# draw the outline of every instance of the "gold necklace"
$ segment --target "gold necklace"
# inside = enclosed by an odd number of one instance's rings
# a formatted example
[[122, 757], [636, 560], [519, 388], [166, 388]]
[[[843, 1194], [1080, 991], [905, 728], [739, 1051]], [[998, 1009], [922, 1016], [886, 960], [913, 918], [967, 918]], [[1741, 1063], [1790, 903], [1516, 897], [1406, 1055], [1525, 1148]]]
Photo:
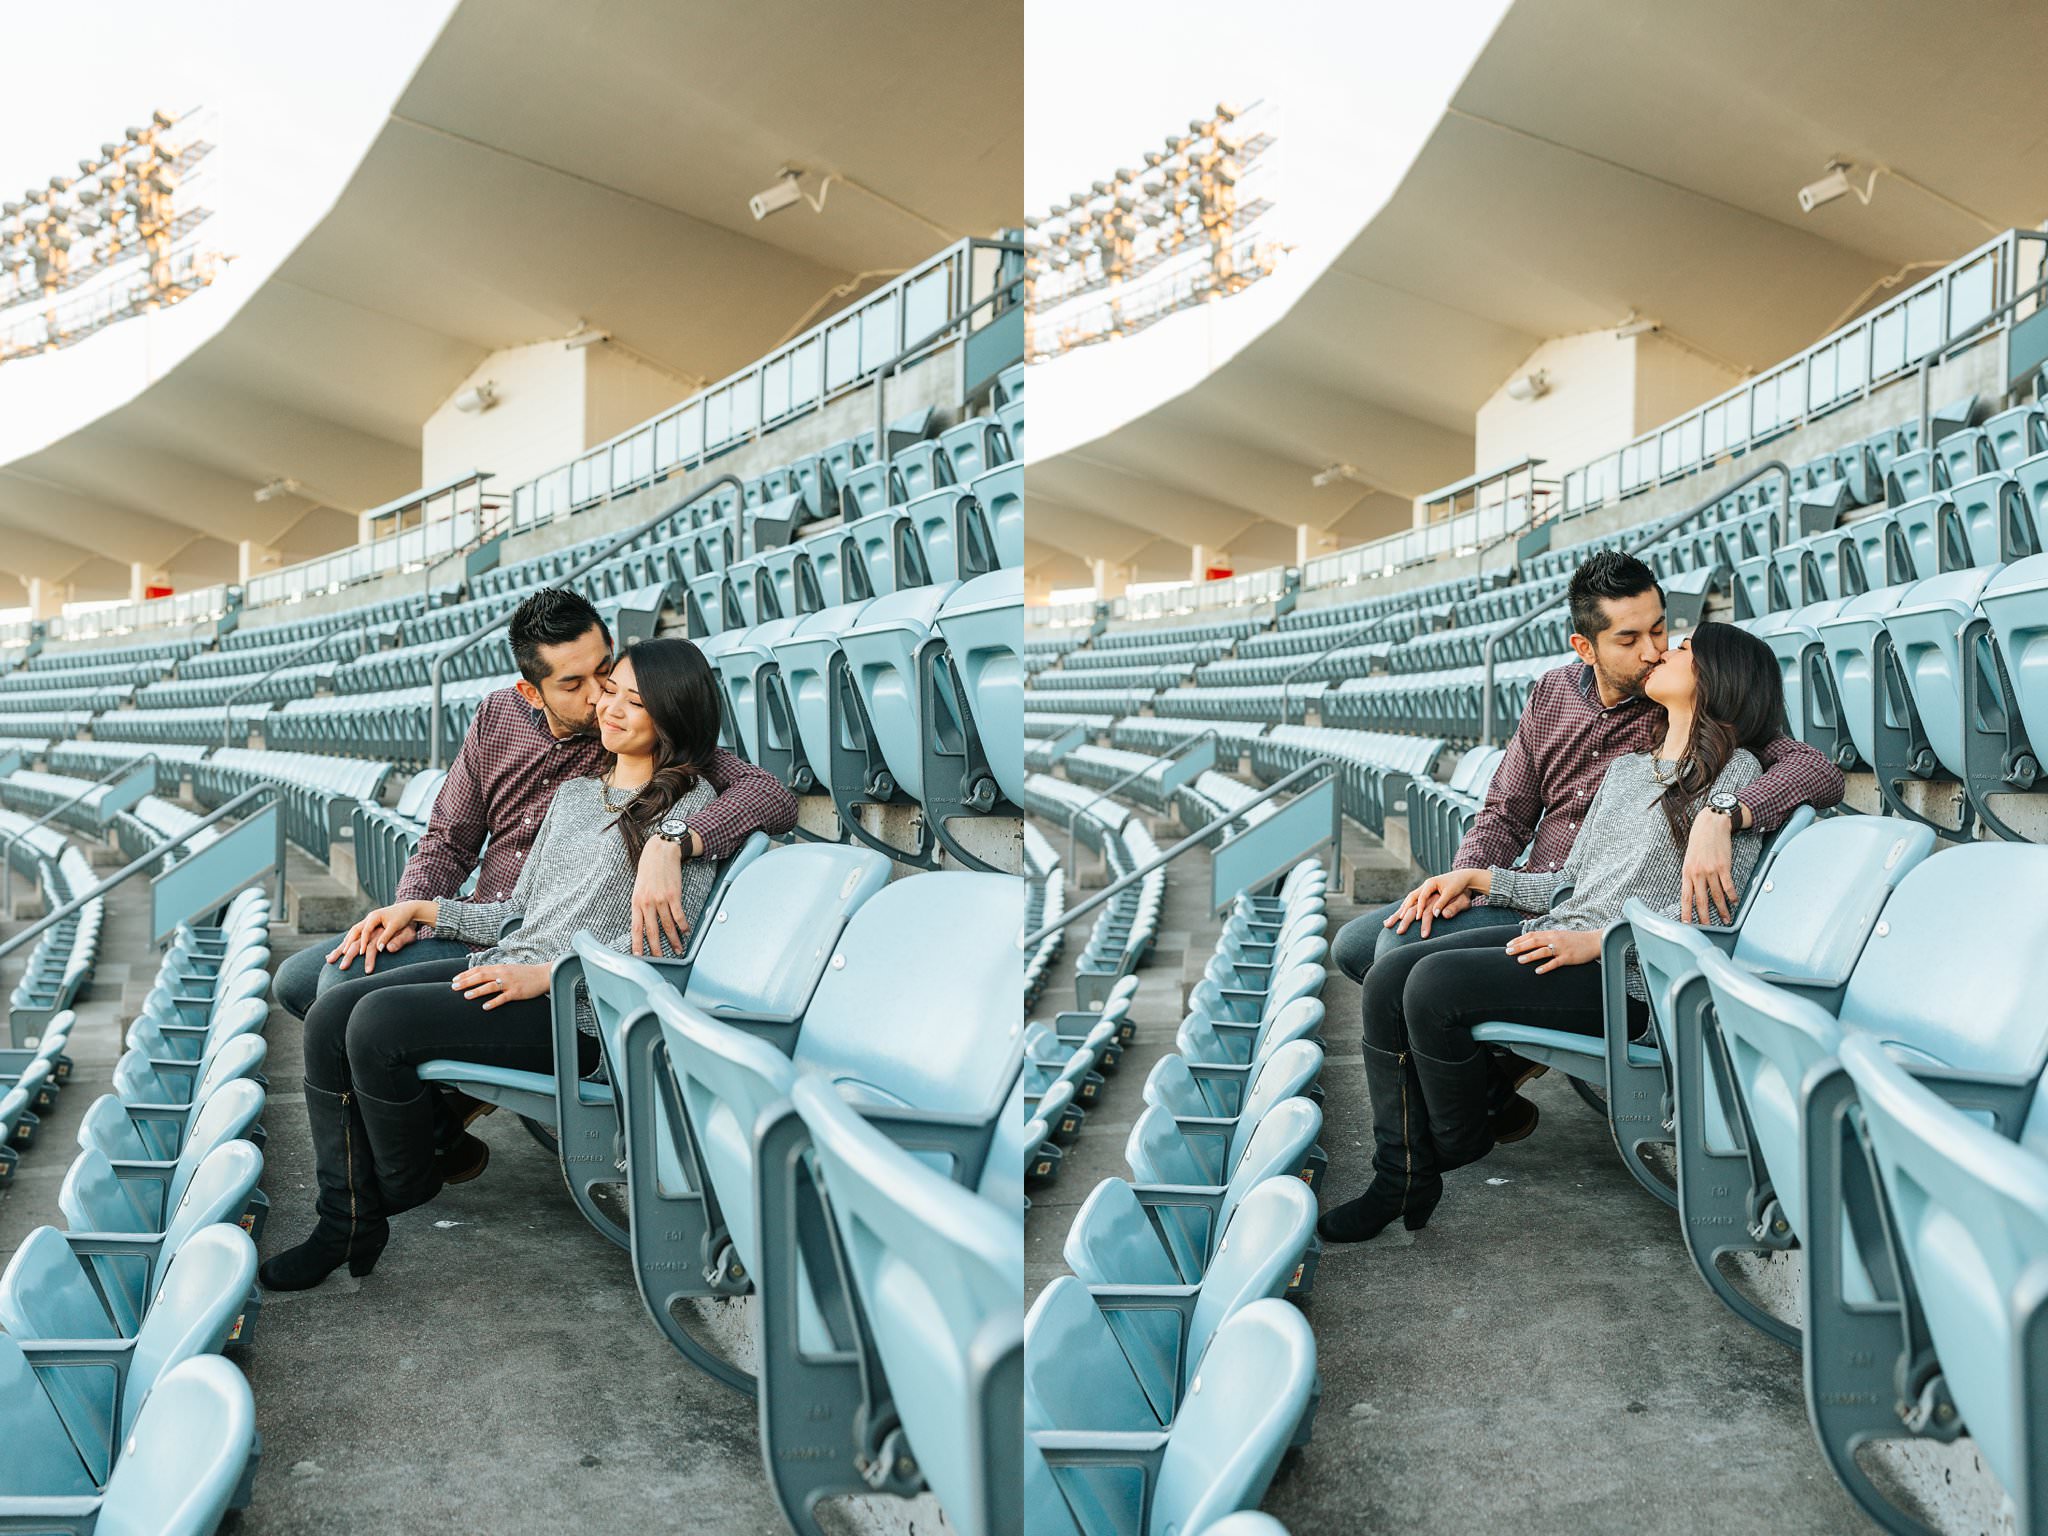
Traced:
[[611, 798], [611, 783], [610, 774], [608, 773], [600, 778], [600, 795], [604, 807], [610, 814], [621, 814], [629, 807], [637, 793], [637, 789], [628, 794], [626, 802], [622, 804], [614, 804]]

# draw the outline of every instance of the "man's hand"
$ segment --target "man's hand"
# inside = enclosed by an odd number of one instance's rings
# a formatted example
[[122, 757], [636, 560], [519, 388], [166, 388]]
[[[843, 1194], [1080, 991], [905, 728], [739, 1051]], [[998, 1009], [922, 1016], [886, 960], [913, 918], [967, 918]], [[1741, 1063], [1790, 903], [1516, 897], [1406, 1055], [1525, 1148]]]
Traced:
[[1534, 965], [1538, 975], [1559, 967], [1579, 965], [1600, 960], [1603, 934], [1599, 931], [1547, 930], [1518, 935], [1506, 944], [1506, 952], [1516, 957], [1524, 965]]
[[451, 987], [472, 1000], [482, 999], [486, 1012], [507, 1002], [548, 996], [550, 989], [552, 967], [544, 964], [494, 964], [466, 969], [451, 980]]
[[1729, 922], [1736, 908], [1736, 892], [1732, 870], [1732, 819], [1710, 808], [1699, 811], [1690, 832], [1683, 866], [1680, 911], [1681, 920], [1688, 923]]
[[641, 850], [632, 900], [631, 951], [635, 955], [664, 953], [681, 956], [690, 926], [683, 907], [681, 873], [684, 860], [682, 847], [664, 838], [650, 837]]
[[1468, 868], [1430, 877], [1405, 897], [1400, 909], [1382, 924], [1403, 935], [1413, 923], [1420, 922], [1420, 937], [1428, 939], [1433, 923], [1454, 918], [1470, 906], [1475, 896], [1486, 894], [1490, 888], [1490, 871]]
[[418, 909], [423, 903], [402, 901], [372, 911], [348, 930], [339, 945], [325, 956], [326, 960], [345, 969], [359, 955], [363, 957], [365, 974], [373, 973], [378, 954], [403, 949], [417, 937], [419, 921], [425, 920]]

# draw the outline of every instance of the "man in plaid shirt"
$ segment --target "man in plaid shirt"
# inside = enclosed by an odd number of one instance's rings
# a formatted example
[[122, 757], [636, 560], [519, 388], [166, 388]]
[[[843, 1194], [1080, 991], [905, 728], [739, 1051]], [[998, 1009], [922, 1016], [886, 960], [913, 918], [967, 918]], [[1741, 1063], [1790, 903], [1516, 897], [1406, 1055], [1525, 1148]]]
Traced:
[[[1655, 750], [1666, 732], [1664, 711], [1643, 694], [1643, 683], [1667, 650], [1663, 594], [1650, 567], [1633, 557], [1609, 550], [1595, 553], [1573, 576], [1569, 593], [1576, 660], [1540, 677], [1487, 791], [1484, 805], [1452, 860], [1455, 869], [1511, 867], [1526, 847], [1528, 870], [1549, 871], [1563, 867], [1608, 766], [1619, 756]], [[1769, 832], [1782, 825], [1801, 803], [1825, 810], [1843, 799], [1843, 774], [1822, 753], [1783, 735], [1758, 754], [1766, 772], [1740, 794], [1733, 816], [1704, 807], [1694, 821], [1684, 860], [1682, 914], [1686, 921], [1726, 920], [1733, 908], [1732, 823]], [[1359, 982], [1375, 959], [1393, 946], [1468, 927], [1517, 925], [1530, 914], [1457, 895], [1445, 900], [1440, 877], [1432, 877], [1401, 900], [1346, 923], [1332, 949], [1337, 966]]]
[[[612, 638], [592, 604], [564, 588], [543, 588], [519, 604], [508, 630], [521, 679], [485, 699], [435, 800], [427, 830], [407, 864], [396, 893], [398, 900], [457, 896], [474, 871], [476, 900], [499, 901], [510, 893], [556, 788], [566, 780], [601, 774], [609, 760], [592, 729], [602, 680], [612, 664]], [[684, 858], [726, 859], [755, 829], [779, 835], [796, 824], [796, 798], [770, 774], [721, 748], [705, 769], [718, 797], [690, 823], [683, 843], [650, 837], [640, 858], [633, 902], [635, 952], [659, 953], [658, 937], [675, 953], [685, 938], [681, 875]], [[302, 1020], [317, 994], [342, 981], [381, 967], [462, 957], [470, 947], [424, 930], [408, 931], [376, 952], [364, 954], [360, 923], [332, 946], [310, 945], [281, 964], [273, 987], [277, 1003]]]

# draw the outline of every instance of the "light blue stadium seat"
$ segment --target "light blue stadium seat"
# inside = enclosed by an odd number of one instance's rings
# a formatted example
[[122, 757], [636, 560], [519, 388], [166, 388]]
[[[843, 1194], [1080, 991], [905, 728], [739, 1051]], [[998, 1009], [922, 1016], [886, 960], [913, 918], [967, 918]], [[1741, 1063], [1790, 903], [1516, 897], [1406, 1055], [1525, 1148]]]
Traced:
[[[211, 1536], [231, 1506], [245, 1475], [256, 1439], [254, 1402], [246, 1381], [234, 1366], [214, 1355], [188, 1359], [163, 1375], [134, 1422], [129, 1442], [104, 1489], [57, 1496], [16, 1495], [0, 1472], [0, 1528], [108, 1536]], [[19, 1380], [19, 1353], [11, 1351], [17, 1364], [0, 1363], [0, 1376]], [[45, 1434], [38, 1449], [54, 1450], [54, 1442]]]
[[994, 570], [999, 565], [991, 533], [980, 504], [968, 489], [950, 485], [913, 498], [903, 509], [922, 557], [918, 567], [927, 581], [944, 582], [966, 579]]
[[1937, 830], [1962, 837], [1978, 818], [2008, 840], [2025, 840], [1989, 806], [1988, 795], [2030, 786], [2035, 771], [2017, 766], [2032, 753], [2024, 732], [2017, 727], [2018, 707], [1996, 649], [1989, 622], [1978, 612], [1978, 598], [2002, 568], [1994, 565], [1949, 573], [1918, 583], [1886, 618], [1879, 646], [1890, 695], [1905, 694], [1880, 713], [1876, 726], [1878, 788], [1895, 814], [1929, 820], [1906, 800], [1898, 787], [1911, 778], [1927, 779], [1944, 770], [1963, 784], [1967, 796], [1955, 826], [1930, 820]]
[[1044, 1423], [1038, 1403], [1027, 1396], [1027, 1419], [1033, 1422], [1025, 1464], [1027, 1536], [1163, 1536], [1201, 1530], [1226, 1514], [1258, 1505], [1309, 1404], [1316, 1382], [1315, 1337], [1301, 1313], [1280, 1300], [1264, 1299], [1248, 1305], [1217, 1329], [1171, 1429], [1143, 1437], [1076, 1430]]
[[[1092, 1286], [1066, 1275], [1047, 1287], [1026, 1317], [1024, 1343], [1030, 1386], [1046, 1419], [1073, 1430], [1150, 1433], [1172, 1424], [1215, 1331], [1253, 1301], [1284, 1296], [1300, 1258], [1312, 1238], [1316, 1215], [1314, 1198], [1294, 1180], [1268, 1179], [1248, 1195], [1234, 1221], [1230, 1247], [1200, 1285]], [[1296, 1445], [1307, 1442], [1314, 1396], [1293, 1438]]]
[[930, 580], [914, 520], [904, 506], [882, 508], [846, 526], [838, 536], [839, 564], [844, 589], [850, 594], [869, 599], [925, 584]]
[[[1110, 1179], [1097, 1186], [1069, 1229], [1065, 1252], [1069, 1267], [1092, 1284], [1199, 1283], [1215, 1256], [1241, 1202], [1263, 1179], [1297, 1176], [1314, 1147], [1323, 1122], [1320, 1108], [1304, 1096], [1283, 1099], [1262, 1117], [1226, 1185], [1155, 1185]], [[1312, 1246], [1291, 1286], [1291, 1294], [1306, 1295], [1312, 1285], [1315, 1250]]]
[[[223, 1084], [239, 1079], [258, 1079], [267, 1055], [267, 1043], [261, 1036], [244, 1034], [229, 1040], [207, 1063], [192, 1086], [190, 1103], [128, 1098], [126, 1086], [117, 1083], [117, 1091], [97, 1098], [81, 1120], [77, 1144], [97, 1146], [110, 1160], [177, 1159], [200, 1109]], [[260, 1147], [263, 1143], [260, 1125], [251, 1125], [246, 1135]]]
[[1905, 583], [1845, 600], [1832, 614], [1823, 614], [1814, 626], [1821, 639], [1823, 659], [1840, 712], [1841, 724], [1863, 762], [1875, 763], [1878, 711], [1893, 702], [1887, 697], [1877, 655], [1879, 637], [1884, 633], [1884, 618], [1913, 592], [1914, 583]]
[[[1990, 625], [2018, 715], [2029, 743], [2048, 743], [2048, 555], [2037, 555], [2005, 567], [1987, 583], [1978, 598], [1979, 608]], [[2027, 753], [2038, 768], [2038, 748]]]
[[[102, 1486], [156, 1381], [186, 1358], [219, 1352], [228, 1342], [256, 1273], [256, 1245], [240, 1227], [218, 1222], [196, 1232], [168, 1265], [163, 1283], [134, 1339], [115, 1339], [70, 1331], [97, 1322], [90, 1314], [75, 1315], [62, 1296], [17, 1295], [7, 1313], [5, 1334], [42, 1378], [34, 1396], [48, 1395], [40, 1406], [26, 1393], [0, 1397], [0, 1414], [54, 1407], [74, 1447], [71, 1457], [23, 1459], [21, 1481], [0, 1475], [8, 1492], [73, 1493]], [[61, 1233], [45, 1226], [27, 1240], [45, 1251], [30, 1257], [30, 1267], [75, 1265]], [[85, 1490], [74, 1486], [80, 1465], [91, 1480]]]
[[1281, 974], [1267, 990], [1256, 1008], [1247, 1008], [1225, 998], [1221, 989], [1204, 977], [1189, 994], [1190, 1011], [1181, 1025], [1178, 1037], [1185, 1052], [1196, 1059], [1244, 1064], [1254, 1059], [1260, 1042], [1277, 1024], [1284, 1011], [1295, 1001], [1318, 998], [1328, 973], [1320, 964], [1303, 964]]
[[1949, 494], [1955, 510], [1956, 523], [1949, 541], [1967, 552], [1968, 564], [1979, 567], [1992, 566], [2042, 551], [2029, 504], [2020, 494], [2018, 482], [2004, 471], [1994, 471], [1955, 484]]
[[564, 1137], [565, 1172], [587, 1217], [629, 1249], [650, 1314], [678, 1351], [727, 1384], [751, 1392], [753, 1376], [717, 1356], [678, 1323], [671, 1309], [680, 1298], [736, 1295], [747, 1289], [744, 1272], [730, 1273], [723, 1254], [730, 1241], [714, 1198], [687, 1146], [682, 1109], [650, 998], [682, 984], [685, 997], [712, 1017], [788, 1048], [850, 917], [886, 884], [891, 864], [880, 853], [839, 844], [805, 843], [763, 854], [727, 882], [684, 975], [579, 938], [574, 961], [590, 990], [603, 1030], [623, 1139], [629, 1229], [620, 1233], [589, 1199], [589, 1186], [612, 1180], [617, 1152], [600, 1124], [595, 1146], [570, 1155], [570, 1142], [591, 1137]]
[[[17, 1252], [0, 1278], [0, 1327], [6, 1327], [12, 1309], [60, 1304], [50, 1298], [60, 1296], [80, 1331], [68, 1336], [132, 1338], [160, 1287], [169, 1261], [194, 1233], [216, 1222], [236, 1223], [247, 1206], [263, 1166], [260, 1152], [246, 1141], [232, 1141], [214, 1149], [186, 1187], [185, 1196], [163, 1231], [81, 1229], [76, 1224], [61, 1235], [72, 1257], [67, 1268], [50, 1262], [47, 1252], [31, 1259], [26, 1248]], [[256, 1309], [253, 1292], [240, 1329], [245, 1337]]]
[[835, 606], [801, 619], [793, 629], [771, 641], [804, 758], [820, 782], [829, 789], [834, 739], [833, 713], [834, 663], [838, 660], [840, 639], [847, 628], [858, 622], [871, 600], [864, 599]]
[[892, 465], [869, 463], [854, 469], [840, 479], [843, 516], [848, 523], [880, 512], [907, 499], [901, 475]]
[[1946, 489], [1948, 483], [1946, 463], [1930, 448], [1921, 448], [1898, 454], [1893, 460], [1886, 474], [1886, 499], [1889, 506], [1898, 507], [1918, 499], [1933, 496]]
[[[939, 1174], [970, 1188], [982, 1188], [1004, 1111], [1013, 1110], [1020, 1059], [1016, 1023], [1023, 959], [1014, 941], [1023, 915], [1023, 884], [1009, 876], [943, 872], [894, 882], [872, 896], [850, 919], [811, 998], [790, 1054], [756, 1033], [668, 993], [651, 997], [700, 1187], [710, 1191], [730, 1239], [720, 1272], [751, 1279], [756, 1289], [764, 1442], [777, 1447], [836, 1445], [844, 1455], [849, 1424], [881, 1430], [859, 1365], [844, 1286], [848, 1257], [820, 1262], [833, 1244], [803, 1165], [810, 1132], [789, 1101], [795, 1083], [806, 1078], [852, 1101], [868, 1121]], [[822, 1456], [776, 1451], [774, 1477], [786, 1514], [805, 1509], [820, 1488], [844, 1489], [853, 1469]], [[920, 942], [938, 931], [954, 936], [940, 946]], [[856, 1449], [871, 1462], [882, 1446], [871, 1442]], [[904, 986], [914, 952], [917, 986]]]
[[1947, 484], [1953, 487], [1997, 467], [1997, 459], [1992, 443], [1984, 429], [1964, 426], [1945, 433], [1936, 433], [1933, 450], [1944, 471]]
[[[991, 1156], [979, 1182], [987, 1192], [963, 1188], [869, 1123], [832, 1085], [814, 1076], [793, 1083], [790, 1101], [809, 1134], [821, 1180], [874, 1353], [867, 1368], [880, 1370], [888, 1399], [893, 1402], [918, 1470], [962, 1536], [990, 1536], [1009, 1528], [1023, 1495], [1015, 1450], [1023, 1434], [1021, 1394], [1023, 1327], [1017, 1308], [1023, 1287], [1023, 1231], [1013, 1194], [1020, 1158]], [[780, 1469], [806, 1464], [772, 1436], [798, 1414], [774, 1414], [762, 1451], [785, 1504], [817, 1496], [815, 1476], [791, 1480]], [[865, 1449], [842, 1423], [841, 1473], [852, 1487], [864, 1486], [854, 1462]]]
[[1983, 430], [1997, 465], [2008, 472], [2014, 470], [2024, 461], [2048, 449], [2048, 414], [2037, 404], [2021, 404], [1991, 417], [1985, 422]]
[[[954, 743], [938, 733], [927, 732], [923, 739], [928, 800], [949, 806], [979, 802], [974, 781], [983, 765], [1004, 799], [1016, 806], [1024, 801], [1023, 720], [1023, 585], [1021, 566], [989, 573], [962, 583], [943, 599], [933, 624], [944, 645], [944, 663], [957, 689], [956, 703], [972, 727], [979, 746], [979, 762], [961, 742], [961, 791], [950, 793], [939, 787], [941, 768], [933, 756], [954, 756]], [[992, 801], [976, 808], [993, 809]]]
[[[163, 1232], [185, 1200], [187, 1190], [210, 1154], [219, 1147], [245, 1137], [264, 1108], [264, 1089], [244, 1077], [220, 1085], [193, 1113], [175, 1159], [112, 1160], [95, 1145], [82, 1146], [59, 1191], [58, 1204], [71, 1230], [83, 1232]], [[260, 1192], [251, 1192], [249, 1219], [257, 1237], [267, 1202]]]
[[[1919, 1245], [1930, 1235], [1925, 1211], [1912, 1196], [1888, 1211], [1865, 1155], [1857, 1083], [1837, 1059], [1844, 1042], [1859, 1035], [1930, 1082], [1978, 1083], [1964, 1102], [1997, 1115], [2007, 1132], [2017, 1127], [2048, 1063], [2048, 1020], [2038, 1003], [2048, 985], [2048, 909], [2038, 902], [1985, 900], [1986, 892], [2038, 890], [2048, 866], [2039, 847], [1975, 843], [1926, 859], [1899, 884], [1855, 966], [1836, 1013], [1708, 955], [1702, 963], [1754, 1120], [1759, 1091], [1774, 1094], [1798, 1120], [1796, 1159], [1803, 1209], [1793, 1220], [1804, 1242], [1805, 1353], [1811, 1417], [1825, 1457], [1853, 1497], [1890, 1529], [1905, 1530], [1856, 1456], [1869, 1441], [1919, 1434], [1947, 1437], [1959, 1424], [1931, 1370], [1916, 1325], [1910, 1250], [1901, 1264], [1900, 1240]], [[1954, 1275], [1972, 1272], [1965, 1238], [1952, 1222], [1935, 1221]], [[1768, 1064], [1754, 1087], [1743, 1078], [1752, 1056]], [[1988, 1301], [1996, 1292], [1980, 1273], [1972, 1292]], [[1971, 978], [1966, 993], [1953, 984], [1957, 975]], [[1942, 1361], [1968, 1372], [1973, 1362]]]
[[938, 444], [945, 452], [954, 480], [965, 485], [1010, 460], [1011, 454], [1001, 428], [995, 420], [974, 416], [939, 434]]
[[[2048, 1098], [2041, 1089], [2013, 1094], [2013, 1084], [1922, 1077], [1892, 1053], [1879, 1035], [1858, 1032], [1841, 1041], [1840, 1062], [1855, 1087], [1860, 1120], [1879, 1171], [1893, 1247], [1911, 1277], [1912, 1326], [1932, 1343], [1934, 1362], [1921, 1361], [1916, 1411], [1951, 1403], [1983, 1459], [2013, 1502], [2020, 1532], [2048, 1531], [2048, 1243]], [[1981, 1123], [1984, 1109], [2004, 1098], [1996, 1126]]]
[[1021, 568], [1024, 563], [1025, 516], [1023, 470], [1021, 464], [1008, 464], [982, 473], [968, 487], [981, 507], [993, 540], [997, 563], [1006, 568]]
[[[1778, 1183], [1765, 1159], [1765, 1142], [1750, 1128], [1749, 1113], [1721, 1070], [1724, 1048], [1700, 957], [1712, 950], [1740, 968], [1821, 999], [1837, 999], [1892, 890], [1934, 847], [1930, 829], [1874, 818], [1834, 818], [1814, 824], [1808, 821], [1777, 844], [1767, 867], [1762, 860], [1734, 924], [1725, 928], [1681, 924], [1634, 901], [1624, 908], [1625, 923], [1643, 971], [1667, 1083], [1665, 1097], [1615, 1105], [1615, 1134], [1632, 1166], [1648, 1142], [1663, 1140], [1664, 1118], [1670, 1119], [1682, 1235], [1704, 1281], [1738, 1316], [1787, 1343], [1795, 1333], [1733, 1280], [1718, 1260], [1733, 1252], [1763, 1253], [1783, 1248], [1792, 1234], [1791, 1220], [1770, 1209]], [[1784, 1140], [1778, 1100], [1770, 1100], [1764, 1134]]]

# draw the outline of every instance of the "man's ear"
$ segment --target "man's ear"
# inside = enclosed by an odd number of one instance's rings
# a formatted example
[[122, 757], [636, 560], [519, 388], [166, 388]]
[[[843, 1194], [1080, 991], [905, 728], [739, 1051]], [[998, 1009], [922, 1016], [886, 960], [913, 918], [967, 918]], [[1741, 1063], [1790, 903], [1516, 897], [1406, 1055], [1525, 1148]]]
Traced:
[[514, 684], [517, 691], [531, 706], [537, 709], [545, 708], [540, 688], [522, 676]]
[[[1568, 634], [1568, 642], [1573, 652], [1583, 662], [1591, 666], [1595, 661], [1595, 650], [1593, 642], [1575, 631]], [[519, 685], [524, 689], [532, 686], [523, 682]]]

